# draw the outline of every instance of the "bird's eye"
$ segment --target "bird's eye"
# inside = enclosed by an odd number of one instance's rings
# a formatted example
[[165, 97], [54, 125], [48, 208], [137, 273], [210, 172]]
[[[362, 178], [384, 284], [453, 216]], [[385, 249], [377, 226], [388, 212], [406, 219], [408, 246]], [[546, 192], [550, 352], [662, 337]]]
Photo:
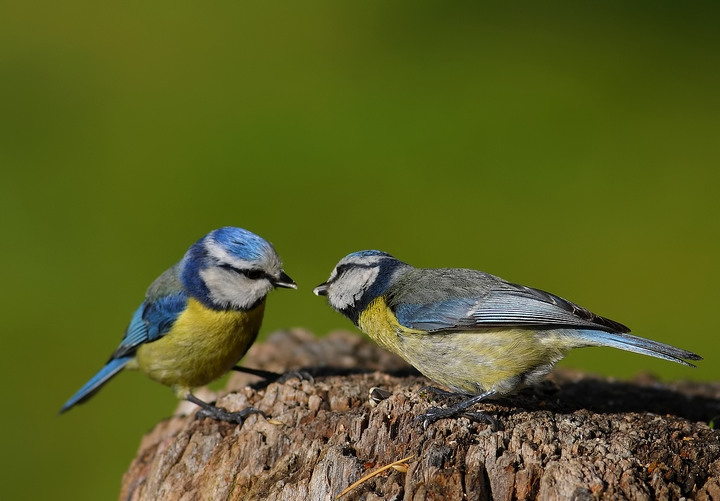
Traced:
[[255, 280], [267, 277], [267, 273], [260, 269], [243, 269], [237, 268], [229, 264], [221, 264], [220, 267], [231, 271], [235, 273], [240, 274], [252, 280]]
[[250, 269], [248, 270], [243, 270], [243, 274], [248, 278], [252, 280], [256, 280], [262, 278], [266, 276], [266, 274], [264, 271], [257, 269]]

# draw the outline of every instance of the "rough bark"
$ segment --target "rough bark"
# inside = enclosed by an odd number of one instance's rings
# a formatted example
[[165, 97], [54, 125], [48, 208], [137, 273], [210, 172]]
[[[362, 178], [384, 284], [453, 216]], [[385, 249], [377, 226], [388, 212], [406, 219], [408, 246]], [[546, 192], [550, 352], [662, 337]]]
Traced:
[[[269, 370], [310, 369], [316, 381], [291, 379], [283, 383], [264, 384], [251, 376], [234, 374], [218, 404], [234, 411], [253, 404], [269, 417], [253, 415], [241, 426], [194, 418], [193, 408], [182, 403], [176, 416], [161, 423], [143, 439], [137, 455], [123, 479], [120, 498], [124, 500], [331, 500], [362, 475], [412, 454], [406, 472], [391, 469], [362, 483], [343, 498], [350, 500], [393, 500], [668, 499], [720, 500], [720, 436], [707, 425], [719, 413], [720, 384], [661, 384], [646, 375], [631, 382], [620, 382], [559, 370], [546, 382], [511, 398], [479, 406], [498, 418], [501, 429], [492, 432], [485, 424], [470, 423], [466, 418], [440, 421], [425, 430], [413, 424], [413, 418], [432, 404], [416, 390], [429, 382], [399, 360], [356, 335], [338, 332], [320, 340], [301, 330], [275, 334], [265, 343], [256, 345], [244, 359], [248, 365]], [[393, 394], [373, 407], [368, 400], [369, 388], [377, 386]]]

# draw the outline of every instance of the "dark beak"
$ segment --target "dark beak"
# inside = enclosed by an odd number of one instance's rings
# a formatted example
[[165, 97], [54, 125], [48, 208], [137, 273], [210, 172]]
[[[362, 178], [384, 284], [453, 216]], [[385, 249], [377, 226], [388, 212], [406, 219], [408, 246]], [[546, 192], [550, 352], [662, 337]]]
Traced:
[[313, 293], [318, 296], [327, 296], [329, 287], [329, 285], [327, 282], [322, 284], [313, 289]]
[[274, 280], [273, 283], [275, 287], [297, 289], [297, 286], [293, 279], [286, 274], [282, 269], [279, 276], [279, 277]]

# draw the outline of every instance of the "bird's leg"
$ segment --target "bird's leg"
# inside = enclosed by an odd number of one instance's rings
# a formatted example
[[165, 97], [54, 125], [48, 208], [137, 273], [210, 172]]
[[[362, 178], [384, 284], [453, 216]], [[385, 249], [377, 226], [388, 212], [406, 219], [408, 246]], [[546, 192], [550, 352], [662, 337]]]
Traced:
[[240, 366], [236, 365], [231, 369], [234, 371], [245, 373], [253, 375], [260, 377], [264, 379], [271, 379], [275, 380], [281, 376], [281, 374], [270, 371], [267, 371], [259, 369], [254, 369]]
[[470, 396], [463, 394], [448, 391], [437, 387], [431, 386], [424, 386], [419, 388], [418, 392], [421, 396], [426, 397], [433, 397], [433, 400], [445, 400], [463, 398]]
[[300, 370], [287, 372], [283, 374], [280, 374], [275, 372], [249, 368], [237, 365], [232, 368], [232, 370], [257, 376], [272, 382], [277, 382], [281, 384], [293, 378], [309, 381], [310, 383], [314, 383], [314, 378], [309, 372]]
[[189, 393], [185, 398], [187, 400], [201, 407], [195, 416], [200, 418], [207, 417], [218, 420], [242, 425], [246, 417], [252, 414], [260, 414], [264, 416], [263, 412], [253, 407], [249, 407], [237, 412], [230, 412], [225, 409], [203, 401]]
[[442, 419], [454, 417], [466, 417], [474, 421], [488, 423], [494, 431], [497, 429], [497, 421], [491, 416], [485, 413], [477, 412], [468, 412], [467, 409], [473, 405], [490, 397], [497, 393], [494, 389], [489, 391], [472, 397], [465, 400], [454, 406], [446, 408], [435, 407], [431, 407], [427, 412], [416, 417], [415, 424], [421, 424], [425, 430], [431, 424]]

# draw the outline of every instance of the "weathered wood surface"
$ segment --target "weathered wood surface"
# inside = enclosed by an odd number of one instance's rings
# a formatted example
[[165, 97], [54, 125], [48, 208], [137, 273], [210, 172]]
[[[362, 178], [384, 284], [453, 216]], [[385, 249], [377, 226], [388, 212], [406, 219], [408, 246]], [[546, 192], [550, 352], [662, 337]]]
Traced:
[[[284, 383], [258, 384], [258, 378], [235, 373], [218, 403], [234, 411], [251, 404], [265, 412], [268, 417], [253, 415], [240, 427], [207, 419], [195, 419], [188, 404], [181, 405], [178, 416], [162, 422], [142, 440], [137, 456], [122, 480], [121, 500], [331, 500], [363, 474], [412, 454], [406, 473], [392, 469], [361, 484], [342, 499], [382, 500], [673, 499], [720, 500], [720, 434], [707, 425], [720, 411], [720, 384], [660, 384], [646, 376], [629, 384], [558, 370], [548, 382], [508, 399], [480, 406], [497, 417], [503, 429], [492, 431], [484, 424], [471, 424], [465, 419], [441, 421], [424, 430], [413, 424], [414, 417], [432, 404], [416, 392], [427, 381], [399, 360], [357, 335], [339, 332], [318, 340], [302, 330], [276, 334], [265, 343], [254, 346], [244, 360], [247, 365], [276, 371], [304, 368], [314, 371], [315, 383], [293, 379]], [[376, 385], [392, 392], [392, 396], [373, 407], [368, 401], [369, 390]]]

